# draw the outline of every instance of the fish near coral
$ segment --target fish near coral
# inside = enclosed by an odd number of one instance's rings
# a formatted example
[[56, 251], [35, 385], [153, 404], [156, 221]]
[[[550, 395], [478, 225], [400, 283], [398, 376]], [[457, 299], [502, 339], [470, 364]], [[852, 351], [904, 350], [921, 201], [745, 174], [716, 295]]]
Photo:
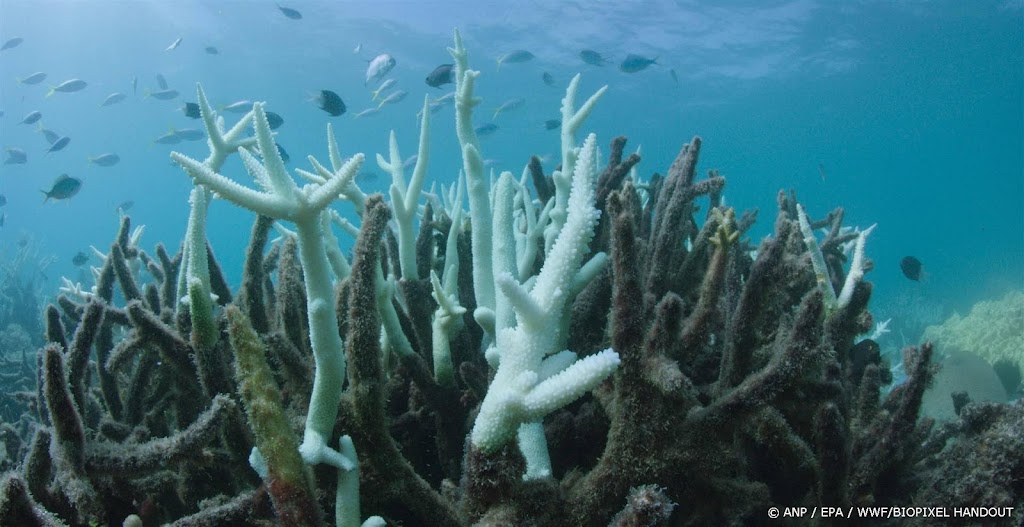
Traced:
[[436, 67], [425, 79], [426, 84], [431, 87], [438, 88], [446, 84], [455, 83], [454, 73], [455, 75], [454, 64], [443, 64]]

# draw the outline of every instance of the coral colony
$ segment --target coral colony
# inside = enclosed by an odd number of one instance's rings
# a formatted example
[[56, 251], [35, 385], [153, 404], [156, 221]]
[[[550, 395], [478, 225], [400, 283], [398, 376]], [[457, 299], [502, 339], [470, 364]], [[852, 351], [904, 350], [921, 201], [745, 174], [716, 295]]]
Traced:
[[[696, 177], [702, 140], [693, 137], [664, 175], [637, 177], [638, 154], [623, 156], [625, 138], [615, 138], [603, 168], [596, 135], [580, 135], [604, 88], [580, 103], [578, 75], [561, 101], [561, 167], [547, 176], [535, 157], [521, 177], [487, 174], [473, 122], [477, 76], [457, 31], [453, 48], [456, 120], [464, 170], [456, 185], [441, 192], [425, 191], [430, 153], [430, 111], [424, 101], [415, 168], [407, 179], [393, 131], [388, 157], [375, 160], [393, 180], [387, 197], [364, 194], [354, 178], [366, 161], [362, 153], [345, 158], [328, 126], [329, 161], [308, 158], [312, 170], [296, 170], [302, 186], [285, 169], [262, 102], [229, 128], [198, 88], [199, 110], [209, 136], [210, 156], [200, 161], [175, 152], [171, 157], [194, 182], [185, 237], [176, 255], [160, 243], [148, 254], [126, 216], [90, 287], [66, 282], [63, 295], [46, 310], [46, 345], [36, 356], [4, 359], [5, 406], [20, 405], [25, 415], [4, 422], [0, 525], [71, 525], [604, 526], [761, 524], [773, 505], [791, 512], [826, 507], [833, 514], [867, 506], [919, 507], [918, 522], [938, 505], [1022, 509], [1023, 406], [961, 401], [958, 420], [943, 425], [917, 417], [923, 393], [934, 373], [931, 344], [904, 350], [906, 382], [881, 393], [890, 380], [888, 364], [852, 354], [857, 337], [872, 330], [865, 230], [842, 229], [842, 208], [815, 222], [792, 194], [779, 193], [773, 233], [754, 248], [744, 236], [757, 216], [722, 206], [723, 176]], [[205, 235], [208, 204], [215, 195], [256, 214], [239, 292], [229, 290]], [[231, 154], [239, 156], [255, 187], [220, 171]], [[362, 217], [357, 227], [330, 208], [341, 201]], [[335, 230], [356, 238], [351, 257], [341, 252]], [[269, 243], [275, 225], [283, 236]], [[848, 266], [843, 247], [853, 244]]]

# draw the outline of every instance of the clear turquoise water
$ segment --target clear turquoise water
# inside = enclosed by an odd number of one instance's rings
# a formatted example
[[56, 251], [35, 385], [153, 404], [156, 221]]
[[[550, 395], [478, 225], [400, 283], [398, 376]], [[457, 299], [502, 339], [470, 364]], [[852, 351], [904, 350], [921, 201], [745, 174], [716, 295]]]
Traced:
[[[585, 129], [598, 133], [602, 145], [621, 133], [643, 148], [642, 175], [666, 170], [681, 145], [695, 135], [704, 137], [701, 170], [717, 168], [727, 177], [726, 202], [740, 209], [761, 208], [754, 240], [769, 232], [777, 190], [793, 188], [814, 217], [844, 206], [848, 225], [880, 224], [868, 242], [877, 311], [900, 321], [915, 316], [939, 317], [1024, 284], [1024, 12], [1021, 0], [986, 2], [724, 2], [711, 9], [696, 2], [513, 2], [509, 8], [498, 2], [289, 2], [305, 16], [299, 22], [282, 16], [273, 2], [1, 1], [0, 40], [21, 36], [25, 43], [0, 55], [0, 145], [26, 149], [29, 164], [0, 166], [0, 192], [7, 197], [5, 226], [0, 231], [0, 253], [10, 255], [21, 236], [32, 235], [60, 259], [48, 269], [46, 287], [55, 292], [59, 275], [77, 276], [70, 257], [92, 244], [105, 251], [116, 229], [118, 203], [134, 199], [133, 220], [146, 225], [143, 247], [162, 242], [175, 249], [184, 233], [190, 180], [167, 160], [172, 149], [201, 158], [207, 153], [203, 141], [164, 147], [151, 142], [172, 128], [200, 127], [177, 110], [200, 81], [217, 106], [243, 99], [262, 100], [286, 119], [278, 140], [291, 153], [293, 167], [304, 167], [307, 153], [326, 160], [325, 125], [333, 122], [344, 153], [365, 152], [379, 179], [362, 182], [366, 191], [385, 191], [387, 183], [372, 158], [387, 151], [388, 130], [396, 129], [404, 157], [416, 153], [416, 114], [425, 94], [437, 97], [448, 91], [429, 88], [422, 80], [436, 65], [447, 62], [453, 27], [462, 29], [474, 68], [482, 71], [477, 92], [486, 99], [476, 115], [482, 124], [502, 101], [521, 96], [527, 104], [496, 119], [500, 130], [484, 142], [484, 157], [496, 160], [495, 168], [519, 174], [530, 154], [557, 154], [557, 132], [544, 131], [542, 121], [558, 117], [559, 100], [572, 73], [583, 73], [582, 94], [610, 86]], [[252, 215], [219, 201], [211, 209], [209, 237], [230, 278], [237, 284]], [[356, 121], [351, 116], [372, 104], [363, 80], [366, 60], [385, 51], [399, 63], [391, 75], [411, 95], [377, 115]], [[451, 108], [434, 115], [430, 179], [443, 184], [453, 180], [460, 164]], [[632, 75], [583, 64], [576, 55], [583, 48], [598, 50], [617, 64], [628, 52], [658, 58], [658, 65]], [[83, 191], [68, 203], [41, 205], [41, 193], [61, 172], [84, 179]], [[45, 126], [73, 139], [64, 151], [44, 156], [46, 143], [33, 127], [15, 124], [29, 111], [42, 110]], [[306, 100], [309, 93], [322, 89], [336, 90], [349, 106], [348, 114], [332, 119]], [[920, 285], [904, 279], [897, 264], [905, 254], [920, 257], [930, 277]], [[172, 102], [143, 97], [159, 72], [184, 95]], [[44, 97], [49, 84], [80, 77], [90, 84], [83, 92]], [[514, 49], [529, 49], [537, 59], [496, 69], [495, 58]], [[108, 169], [90, 165], [86, 157], [117, 152], [122, 162]], [[50, 76], [41, 86], [23, 86], [14, 81], [39, 70]], [[119, 91], [130, 95], [121, 105], [99, 108], [106, 95]], [[234, 179], [252, 183], [236, 159], [224, 169]], [[558, 89], [541, 82], [542, 72], [555, 76]], [[163, 50], [180, 36], [183, 43], [172, 52]], [[206, 55], [205, 46], [217, 46], [221, 55]]]

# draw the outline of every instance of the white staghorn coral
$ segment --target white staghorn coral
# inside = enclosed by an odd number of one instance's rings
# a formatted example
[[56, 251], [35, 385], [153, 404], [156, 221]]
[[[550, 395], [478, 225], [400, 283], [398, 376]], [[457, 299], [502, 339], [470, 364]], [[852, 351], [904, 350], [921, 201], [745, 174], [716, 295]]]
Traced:
[[[494, 451], [520, 434], [521, 448], [525, 454], [539, 447], [546, 457], [542, 431], [519, 430], [521, 425], [539, 422], [547, 414], [571, 402], [593, 388], [615, 371], [619, 363], [618, 354], [609, 349], [577, 361], [570, 351], [553, 352], [553, 347], [562, 340], [562, 314], [569, 299], [569, 292], [578, 276], [600, 213], [594, 206], [597, 156], [596, 138], [592, 133], [585, 142], [574, 171], [566, 221], [531, 288], [523, 286], [508, 272], [496, 278], [496, 285], [515, 313], [516, 326], [498, 328], [494, 350], [498, 357], [497, 371], [483, 402], [471, 435], [473, 445], [485, 451]], [[533, 467], [531, 471], [535, 475], [543, 474], [544, 470]]]
[[[363, 154], [356, 154], [322, 181], [299, 187], [288, 173], [276, 146], [262, 103], [257, 103], [243, 121], [253, 120], [257, 144], [262, 158], [262, 163], [246, 148], [236, 148], [247, 170], [262, 190], [251, 189], [217, 173], [210, 161], [201, 162], [176, 152], [171, 154], [172, 159], [182, 166], [193, 180], [219, 196], [251, 211], [281, 220], [289, 220], [295, 223], [306, 292], [311, 344], [316, 366], [312, 393], [300, 452], [307, 463], [326, 463], [343, 470], [352, 470], [354, 462], [328, 446], [342, 392], [342, 381], [345, 377], [345, 360], [335, 312], [329, 260], [322, 229], [326, 207], [350, 185], [364, 160]], [[211, 157], [223, 162], [220, 153], [227, 150], [217, 144], [224, 141], [212, 117], [212, 113], [200, 87], [199, 92], [200, 103], [211, 140]]]

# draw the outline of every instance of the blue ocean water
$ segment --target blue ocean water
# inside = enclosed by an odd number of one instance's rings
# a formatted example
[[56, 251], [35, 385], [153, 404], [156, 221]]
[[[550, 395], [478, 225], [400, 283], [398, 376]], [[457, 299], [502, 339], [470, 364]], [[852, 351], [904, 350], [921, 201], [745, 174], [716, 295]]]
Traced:
[[[700, 169], [718, 169], [727, 178], [726, 201], [739, 209], [761, 209], [753, 241], [770, 232], [778, 190], [793, 189], [814, 218], [844, 206], [847, 225], [879, 225], [868, 241], [876, 313], [907, 329], [919, 325], [900, 321], [922, 316], [933, 323], [976, 302], [1024, 285], [1024, 2], [1010, 1], [717, 2], [714, 7], [687, 1], [547, 2], [287, 2], [304, 17], [290, 20], [270, 1], [0, 1], [0, 41], [22, 36], [23, 43], [0, 54], [0, 146], [22, 148], [29, 154], [26, 165], [0, 165], [0, 191], [7, 199], [0, 236], [0, 256], [9, 259], [23, 239], [35, 239], [41, 256], [56, 255], [42, 282], [45, 293], [55, 293], [60, 275], [91, 283], [70, 259], [91, 244], [106, 252], [118, 224], [117, 204], [132, 199], [132, 222], [147, 225], [141, 245], [148, 250], [161, 241], [173, 252], [184, 235], [190, 179], [168, 161], [171, 150], [203, 159], [207, 146], [201, 141], [162, 146], [153, 140], [172, 129], [202, 128], [179, 110], [200, 82], [217, 107], [244, 99], [263, 101], [286, 120], [277, 137], [296, 167], [307, 167], [305, 155], [326, 159], [325, 125], [332, 122], [344, 154], [366, 152], [370, 172], [360, 183], [366, 191], [385, 191], [389, 183], [372, 159], [387, 152], [389, 131], [395, 129], [404, 157], [414, 154], [419, 134], [415, 116], [425, 96], [438, 97], [451, 90], [428, 88], [423, 79], [435, 66], [448, 62], [453, 27], [462, 30], [478, 79], [481, 125], [503, 101], [521, 96], [526, 104], [494, 119], [500, 130], [483, 141], [483, 157], [494, 160], [494, 168], [519, 174], [531, 154], [551, 157], [544, 168], [553, 169], [559, 146], [557, 131], [545, 131], [543, 121], [559, 117], [559, 102], [573, 73], [582, 73], [582, 95], [610, 86], [586, 127], [605, 145], [617, 134], [629, 137], [629, 149], [642, 146], [641, 174], [664, 173], [681, 146], [696, 134], [704, 139]], [[237, 285], [253, 215], [218, 201], [210, 211], [209, 238], [233, 285]], [[354, 120], [355, 113], [373, 105], [364, 78], [367, 60], [386, 51], [398, 61], [391, 75], [410, 96], [376, 115]], [[430, 181], [451, 184], [461, 164], [450, 106], [433, 116]], [[84, 180], [82, 191], [68, 202], [43, 204], [41, 194], [62, 172]], [[48, 145], [35, 126], [17, 124], [25, 114], [40, 110], [44, 126], [72, 139], [65, 150], [44, 155]], [[349, 107], [346, 115], [331, 118], [307, 99], [323, 88], [339, 93]], [[928, 275], [922, 283], [907, 281], [897, 264], [907, 254], [920, 258]], [[657, 59], [657, 64], [631, 75], [615, 67], [630, 53]], [[89, 82], [85, 90], [46, 97], [49, 86], [75, 77]], [[144, 96], [156, 88], [157, 73], [182, 95], [168, 102]], [[534, 53], [533, 61], [496, 67], [496, 57], [519, 48]], [[584, 49], [599, 51], [610, 60], [604, 68], [583, 63], [577, 54]], [[121, 163], [107, 168], [87, 164], [87, 157], [117, 152]], [[223, 171], [235, 180], [252, 184], [236, 158]], [[47, 81], [31, 87], [15, 81], [39, 70]], [[104, 108], [99, 104], [114, 91], [128, 94], [126, 101]], [[544, 72], [554, 77], [556, 88], [542, 82]]]

